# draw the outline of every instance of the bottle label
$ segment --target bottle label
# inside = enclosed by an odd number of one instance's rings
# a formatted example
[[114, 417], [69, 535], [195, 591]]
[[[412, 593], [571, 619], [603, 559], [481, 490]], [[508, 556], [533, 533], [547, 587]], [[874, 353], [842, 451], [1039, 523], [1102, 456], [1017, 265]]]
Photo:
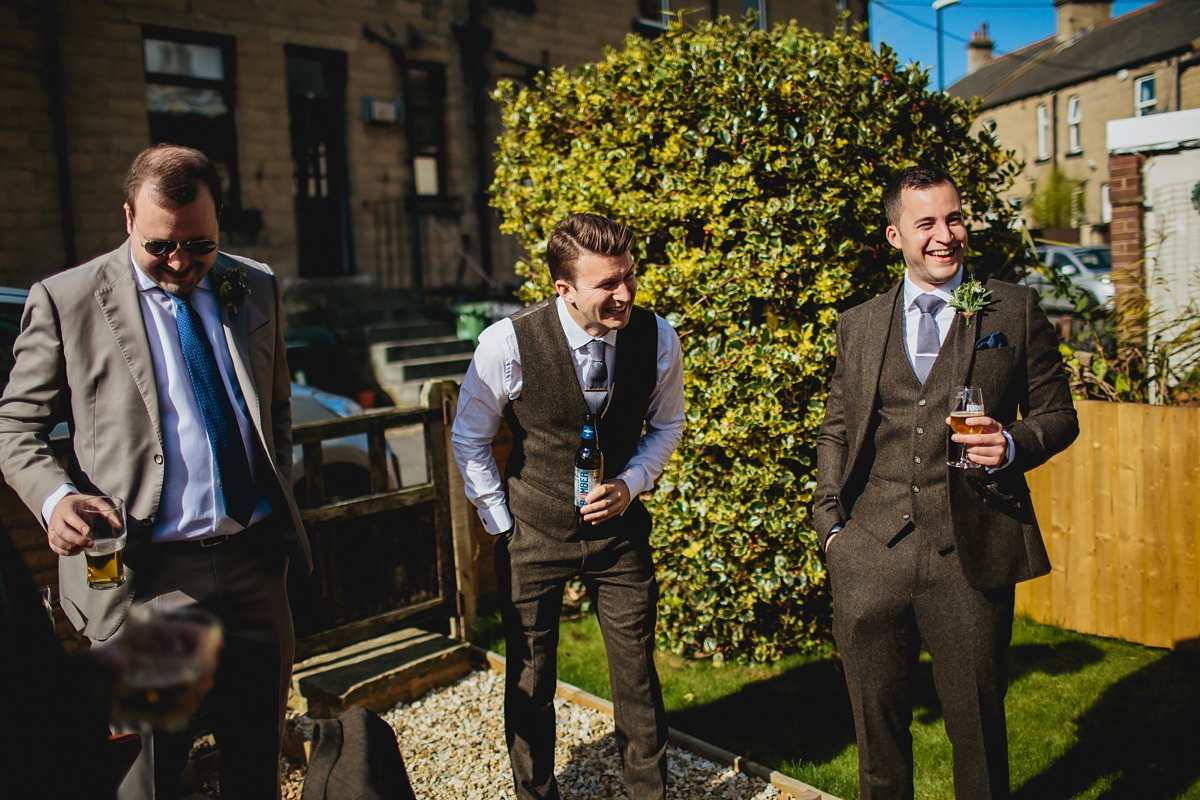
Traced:
[[587, 505], [586, 497], [594, 488], [602, 483], [602, 476], [600, 470], [583, 469], [575, 467], [576, 508], [581, 508]]

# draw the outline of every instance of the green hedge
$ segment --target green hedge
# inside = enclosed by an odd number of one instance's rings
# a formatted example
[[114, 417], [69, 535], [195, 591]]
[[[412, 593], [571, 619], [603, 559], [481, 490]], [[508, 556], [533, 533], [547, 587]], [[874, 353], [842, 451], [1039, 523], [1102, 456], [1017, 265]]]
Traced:
[[503, 108], [505, 131], [498, 140], [493, 204], [503, 215], [502, 231], [515, 234], [530, 255], [522, 297], [529, 302], [554, 291], [543, 263], [546, 237], [558, 221], [571, 212], [595, 212], [620, 220], [638, 233], [639, 302], [665, 316], [681, 336], [686, 374], [687, 432], [650, 502], [661, 588], [659, 640], [677, 652], [699, 657], [772, 659], [789, 650], [812, 647], [827, 635], [828, 600], [810, 510], [815, 479], [815, 443], [832, 369], [838, 311], [882, 292], [902, 271], [901, 257], [885, 244], [881, 196], [890, 174], [917, 161], [942, 165], [959, 180], [973, 225], [971, 262], [981, 274], [1003, 270], [1019, 259], [1020, 239], [1007, 228], [1012, 214], [999, 198], [1020, 168], [988, 135], [968, 135], [979, 107], [928, 91], [928, 73], [899, 65], [888, 47], [872, 52], [862, 28], [832, 38], [781, 25], [766, 33], [722, 20], [690, 29], [674, 26], [652, 43], [633, 36], [599, 63], [550, 74], [533, 91], [502, 83], [494, 96]]

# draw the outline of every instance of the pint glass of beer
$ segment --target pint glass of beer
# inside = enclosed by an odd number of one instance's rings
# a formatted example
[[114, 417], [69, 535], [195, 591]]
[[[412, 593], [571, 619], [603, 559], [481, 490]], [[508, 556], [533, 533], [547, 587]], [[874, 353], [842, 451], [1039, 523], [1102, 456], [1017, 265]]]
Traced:
[[111, 713], [114, 720], [129, 724], [144, 724], [160, 730], [178, 732], [186, 729], [212, 684], [223, 639], [223, 627], [216, 616], [198, 607], [159, 610], [147, 604], [132, 607], [114, 643], [127, 660], [113, 689]]
[[83, 498], [76, 503], [75, 510], [88, 526], [88, 535], [93, 541], [93, 546], [85, 550], [88, 586], [94, 589], [110, 589], [123, 585], [126, 580], [124, 569], [124, 550], [127, 538], [124, 500], [110, 496]]

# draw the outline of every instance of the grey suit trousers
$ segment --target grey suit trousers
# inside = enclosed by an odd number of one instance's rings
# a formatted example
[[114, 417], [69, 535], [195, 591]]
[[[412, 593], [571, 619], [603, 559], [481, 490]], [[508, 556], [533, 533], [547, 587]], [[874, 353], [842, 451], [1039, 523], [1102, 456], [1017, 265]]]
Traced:
[[[294, 653], [293, 624], [285, 587], [289, 557], [270, 517], [217, 547], [202, 548], [194, 544], [151, 544], [155, 565], [135, 596], [135, 603], [165, 609], [199, 606], [219, 616], [225, 628], [225, 645], [220, 654], [215, 684], [201, 708], [220, 749], [221, 796], [226, 800], [267, 800], [280, 796], [279, 756]], [[120, 788], [118, 800], [175, 800], [182, 795], [182, 777], [192, 739], [191, 734], [154, 733]]]
[[911, 680], [915, 677], [922, 640], [931, 655], [934, 685], [942, 705], [947, 735], [952, 745], [955, 795], [961, 800], [1008, 797], [1009, 777], [1004, 702], [1007, 686], [1007, 650], [1011, 637], [1014, 597], [1013, 586], [980, 592], [968, 584], [955, 551], [939, 552], [918, 529], [911, 529], [888, 547], [851, 521], [830, 544], [826, 555], [835, 609], [833, 633], [843, 661], [859, 745], [860, 787], [862, 800], [910, 800], [913, 796]]
[[658, 590], [648, 542], [624, 537], [562, 541], [517, 522], [512, 531], [499, 535], [495, 555], [507, 649], [505, 712], [507, 740], [518, 800], [557, 800], [560, 796], [554, 775], [556, 662], [561, 606], [565, 583], [579, 575], [596, 609], [608, 658], [615, 719], [615, 732], [629, 800], [660, 800], [665, 797], [667, 728], [660, 685], [653, 657]]

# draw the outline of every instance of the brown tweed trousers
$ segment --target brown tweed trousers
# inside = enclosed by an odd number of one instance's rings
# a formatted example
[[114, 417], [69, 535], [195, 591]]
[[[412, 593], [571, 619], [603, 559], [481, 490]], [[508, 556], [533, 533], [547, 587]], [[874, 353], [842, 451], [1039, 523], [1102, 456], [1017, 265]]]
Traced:
[[[556, 663], [560, 613], [565, 583], [577, 576], [582, 579], [597, 611], [609, 665], [616, 735], [629, 800], [658, 800], [665, 797], [667, 725], [653, 654], [657, 585], [648, 541], [652, 519], [640, 500], [635, 498], [623, 515], [595, 526], [576, 524], [572, 476], [586, 406], [553, 298], [525, 309], [512, 317], [521, 356], [524, 383], [520, 397], [507, 405], [504, 413], [515, 440], [506, 468], [506, 486], [515, 527], [498, 538], [495, 555], [507, 650], [505, 710], [507, 740], [518, 800], [558, 800], [560, 793], [554, 776]], [[636, 450], [657, 378], [657, 324], [653, 313], [635, 306], [629, 324], [617, 333], [615, 368], [606, 404], [597, 423], [606, 481], [620, 474]]]
[[[841, 315], [837, 334], [838, 357], [818, 446], [818, 482], [813, 512], [823, 548], [834, 525], [842, 528], [826, 554], [834, 602], [834, 635], [843, 660], [854, 713], [863, 799], [913, 798], [910, 689], [922, 641], [931, 654], [934, 680], [954, 754], [954, 779], [957, 798], [991, 798], [1008, 796], [1008, 770], [1003, 700], [1007, 686], [1006, 654], [1011, 634], [1014, 583], [1047, 573], [1050, 567], [1023, 475], [1072, 443], [1079, 428], [1053, 331], [1032, 290], [990, 280], [991, 304], [967, 323], [956, 315], [925, 384], [919, 383], [905, 353], [902, 285]], [[998, 472], [956, 470], [945, 465], [954, 448], [946, 421], [950, 391], [956, 384], [982, 387], [988, 415], [1002, 423], [1016, 445], [1014, 462]], [[992, 332], [1002, 333], [1008, 346], [976, 351], [975, 343]]]

